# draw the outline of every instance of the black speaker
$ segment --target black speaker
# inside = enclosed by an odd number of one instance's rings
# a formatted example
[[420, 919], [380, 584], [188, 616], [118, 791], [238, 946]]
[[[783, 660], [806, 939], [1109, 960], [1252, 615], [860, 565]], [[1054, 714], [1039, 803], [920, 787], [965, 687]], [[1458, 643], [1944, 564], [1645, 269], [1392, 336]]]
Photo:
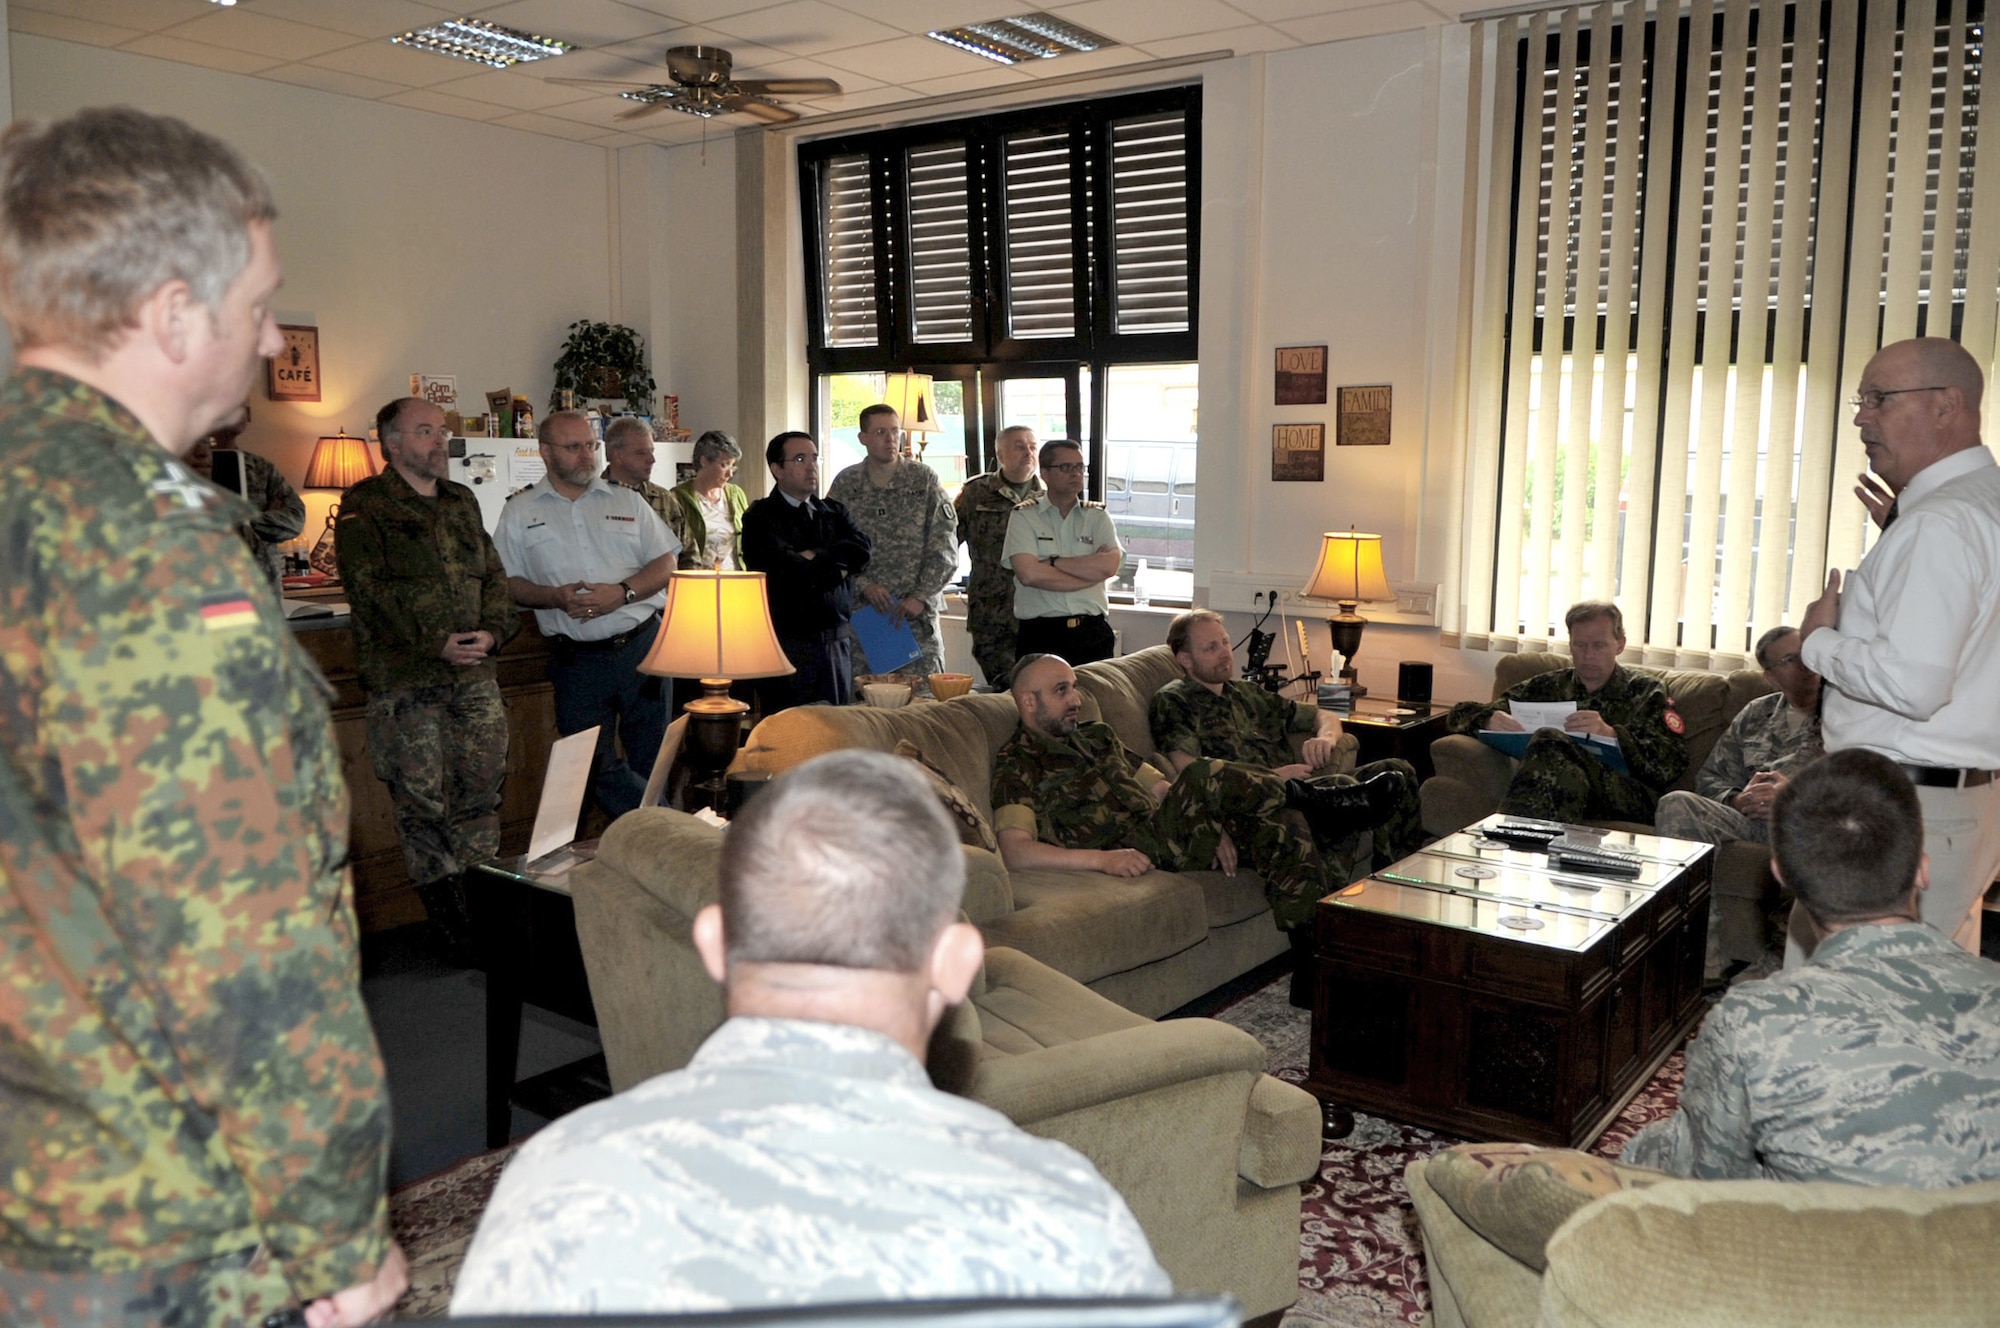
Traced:
[[1432, 698], [1433, 678], [1433, 667], [1429, 662], [1404, 661], [1399, 664], [1398, 684], [1396, 698], [1406, 703], [1429, 704]]

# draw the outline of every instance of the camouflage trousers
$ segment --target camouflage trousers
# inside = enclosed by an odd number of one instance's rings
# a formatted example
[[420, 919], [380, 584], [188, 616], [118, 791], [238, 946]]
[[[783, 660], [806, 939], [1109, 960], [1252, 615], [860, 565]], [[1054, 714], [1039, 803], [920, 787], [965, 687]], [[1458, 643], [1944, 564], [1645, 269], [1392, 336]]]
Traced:
[[1399, 793], [1390, 817], [1368, 832], [1358, 834], [1343, 842], [1326, 863], [1329, 878], [1348, 884], [1416, 852], [1425, 842], [1418, 792], [1420, 781], [1413, 766], [1404, 760], [1393, 758], [1361, 765], [1350, 775], [1334, 775], [1323, 777], [1337, 786], [1353, 785], [1384, 774], [1399, 786]]
[[985, 597], [973, 597], [968, 604], [967, 629], [972, 641], [972, 652], [988, 684], [997, 688], [1008, 686], [1017, 656], [1016, 641], [1017, 623], [1012, 610], [1010, 589], [1008, 593]]
[[[944, 671], [943, 657], [937, 610], [933, 607], [919, 617], [908, 620], [914, 639], [922, 654], [919, 658], [895, 669], [878, 671], [910, 674], [916, 678], [927, 678], [929, 674]], [[858, 634], [852, 634], [850, 629], [850, 651], [854, 677], [878, 672], [867, 659]], [[857, 609], [861, 602], [857, 595]]]
[[1328, 877], [1312, 837], [1294, 817], [1285, 816], [1286, 794], [1283, 782], [1259, 767], [1212, 760], [1196, 760], [1179, 774], [1162, 801], [1157, 816], [1126, 829], [1122, 844], [1145, 852], [1157, 866], [1173, 872], [1211, 869], [1224, 830], [1234, 842], [1241, 865], [1254, 870], [1263, 878], [1278, 927], [1286, 931], [1311, 918], [1315, 903], [1329, 891]]
[[1734, 840], [1748, 840], [1761, 843], [1769, 843], [1769, 821], [1755, 820], [1721, 802], [1688, 791], [1674, 790], [1661, 796], [1654, 819], [1655, 828], [1660, 836], [1719, 845]]
[[259, 1324], [299, 1305], [287, 1282], [261, 1247], [204, 1260], [161, 1268], [45, 1271], [0, 1267], [0, 1322], [12, 1328], [207, 1328]]
[[365, 727], [374, 771], [389, 789], [408, 874], [420, 887], [451, 877], [498, 856], [500, 832], [500, 792], [505, 770], [508, 736], [506, 712], [497, 682], [490, 679], [465, 684], [396, 689], [369, 696]]
[[1613, 769], [1561, 730], [1543, 729], [1532, 736], [1499, 808], [1504, 814], [1573, 823], [1601, 819], [1652, 823], [1657, 797], [1632, 777]]

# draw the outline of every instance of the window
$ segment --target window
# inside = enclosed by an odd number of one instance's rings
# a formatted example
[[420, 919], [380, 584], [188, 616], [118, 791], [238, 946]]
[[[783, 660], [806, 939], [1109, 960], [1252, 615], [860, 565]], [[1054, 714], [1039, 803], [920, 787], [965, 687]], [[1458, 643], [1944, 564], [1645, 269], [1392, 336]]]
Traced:
[[1913, 335], [1955, 335], [1986, 365], [1993, 357], [2000, 228], [1974, 221], [2000, 207], [2000, 180], [1990, 171], [1978, 198], [1972, 170], [1983, 83], [1983, 11], [1977, 0], [1716, 6], [1704, 0], [1654, 21], [1636, 4], [1495, 20], [1475, 25], [1475, 102], [1487, 100], [1486, 140], [1473, 148], [1487, 183], [1471, 221], [1478, 262], [1473, 359], [1468, 365], [1468, 466], [1457, 600], [1446, 615], [1461, 645], [1560, 639], [1562, 611], [1578, 598], [1614, 598], [1625, 609], [1628, 637], [1653, 662], [1701, 666], [1714, 654], [1743, 656], [1760, 629], [1798, 618], [1823, 583], [1825, 568], [1858, 562], [1870, 530], [1848, 487], [1865, 462], [1842, 403], [1878, 345]]
[[[1194, 449], [1193, 370], [1198, 282], [1199, 88], [1189, 87], [888, 131], [807, 145], [800, 156], [809, 300], [808, 360], [820, 383], [819, 418], [831, 470], [863, 390], [878, 390], [883, 373], [913, 369], [934, 376], [940, 421], [957, 436], [932, 443], [925, 455], [950, 488], [993, 464], [991, 437], [1002, 425], [1028, 424], [1042, 440], [1069, 437], [1084, 444], [1092, 473], [1089, 495], [1102, 500], [1107, 439], [1158, 441], [1186, 454], [1165, 501], [1191, 509]], [[1190, 529], [1148, 560], [1148, 567], [1192, 572]], [[1092, 384], [1109, 382], [1108, 398], [1126, 390], [1131, 402], [1094, 400]], [[1152, 591], [1163, 599], [1175, 597], [1171, 578]], [[1132, 561], [1113, 589], [1130, 589]]]

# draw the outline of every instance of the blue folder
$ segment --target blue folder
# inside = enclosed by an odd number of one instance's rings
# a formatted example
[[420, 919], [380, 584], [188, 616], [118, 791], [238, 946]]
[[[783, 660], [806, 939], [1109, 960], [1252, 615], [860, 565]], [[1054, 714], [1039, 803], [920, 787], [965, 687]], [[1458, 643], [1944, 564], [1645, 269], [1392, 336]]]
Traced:
[[872, 606], [865, 604], [853, 610], [851, 624], [856, 639], [865, 653], [870, 672], [878, 674], [892, 672], [921, 658], [923, 652], [915, 639], [908, 621], [892, 626], [887, 616]]
[[[1481, 741], [1518, 760], [1522, 758], [1532, 734], [1527, 732], [1479, 731], [1474, 735]], [[1583, 745], [1611, 768], [1621, 773], [1629, 773], [1629, 768], [1620, 748], [1604, 742], [1594, 741], [1586, 735], [1570, 734], [1571, 740]]]

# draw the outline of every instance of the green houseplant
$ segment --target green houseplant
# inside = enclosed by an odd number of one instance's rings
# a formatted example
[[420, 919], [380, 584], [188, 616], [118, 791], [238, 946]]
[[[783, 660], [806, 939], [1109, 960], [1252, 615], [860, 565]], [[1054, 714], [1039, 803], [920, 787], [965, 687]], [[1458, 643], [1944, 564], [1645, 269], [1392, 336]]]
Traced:
[[548, 405], [551, 412], [561, 407], [561, 395], [566, 389], [581, 397], [609, 398], [622, 397], [630, 408], [643, 413], [649, 409], [655, 384], [647, 366], [644, 342], [635, 330], [621, 324], [580, 320], [569, 325], [569, 333], [554, 364], [554, 388]]

